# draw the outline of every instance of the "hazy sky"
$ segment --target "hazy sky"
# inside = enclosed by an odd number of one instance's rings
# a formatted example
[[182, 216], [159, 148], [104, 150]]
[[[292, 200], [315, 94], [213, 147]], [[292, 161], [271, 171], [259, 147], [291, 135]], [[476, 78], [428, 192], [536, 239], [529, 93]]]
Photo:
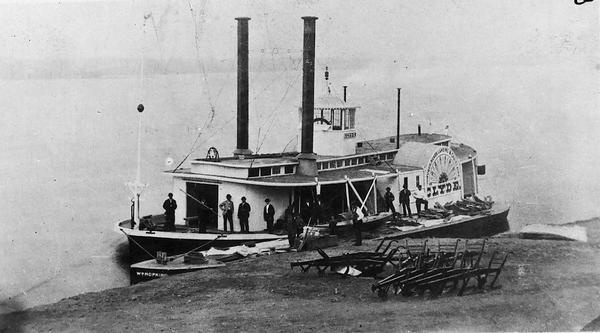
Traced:
[[577, 7], [571, 0], [503, 1], [491, 0], [469, 1], [461, 0], [431, 1], [294, 1], [242, 0], [206, 1], [187, 1], [4, 1], [0, 2], [0, 42], [3, 46], [0, 58], [44, 58], [139, 57], [141, 51], [150, 57], [162, 59], [208, 56], [229, 60], [235, 56], [235, 16], [250, 16], [250, 48], [258, 53], [264, 50], [267, 57], [301, 50], [301, 16], [308, 15], [318, 16], [317, 31], [317, 56], [353, 56], [370, 58], [382, 62], [412, 67], [522, 65], [549, 65], [566, 61], [596, 63], [598, 52], [598, 3], [593, 2]]

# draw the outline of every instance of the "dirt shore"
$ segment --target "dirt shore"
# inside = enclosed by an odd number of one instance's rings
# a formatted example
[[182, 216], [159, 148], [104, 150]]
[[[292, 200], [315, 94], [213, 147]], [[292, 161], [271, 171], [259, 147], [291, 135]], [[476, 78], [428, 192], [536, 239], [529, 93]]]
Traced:
[[[80, 295], [52, 304], [0, 316], [0, 330], [4, 332], [28, 331], [81, 332], [153, 332], [158, 331], [193, 332], [277, 331], [285, 332], [336, 331], [392, 332], [403, 331], [579, 331], [600, 314], [600, 219], [577, 223], [587, 228], [589, 243], [509, 238], [493, 238], [489, 240], [488, 253], [495, 249], [511, 253], [499, 280], [500, 288], [485, 291], [469, 290], [462, 298], [453, 293], [445, 293], [439, 298], [391, 295], [384, 301], [370, 290], [373, 278], [347, 278], [331, 273], [319, 277], [314, 270], [306, 273], [290, 269], [289, 262], [319, 256], [316, 252], [289, 253], [248, 259], [217, 270], [199, 272], [164, 278], [133, 286]], [[375, 249], [377, 241], [365, 241], [361, 247], [354, 247], [346, 240], [338, 248], [326, 250], [333, 254], [351, 251]], [[600, 326], [591, 325], [585, 329], [599, 330]]]

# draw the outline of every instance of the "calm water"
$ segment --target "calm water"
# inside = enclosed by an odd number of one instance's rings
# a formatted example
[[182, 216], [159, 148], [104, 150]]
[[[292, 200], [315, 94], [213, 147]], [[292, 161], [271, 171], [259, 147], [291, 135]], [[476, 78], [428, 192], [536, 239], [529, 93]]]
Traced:
[[[129, 217], [129, 191], [124, 184], [135, 178], [137, 118], [136, 106], [140, 101], [139, 79], [125, 78], [79, 80], [34, 80], [1, 82], [0, 106], [3, 122], [0, 138], [0, 197], [2, 229], [0, 236], [0, 265], [5, 273], [0, 278], [0, 299], [12, 298], [3, 306], [29, 306], [51, 302], [74, 294], [128, 285], [128, 274], [116, 264], [115, 249], [126, 240], [113, 229], [115, 222]], [[399, 70], [374, 64], [368, 68], [332, 73], [334, 84], [349, 84], [349, 99], [362, 106], [358, 119], [362, 127], [358, 137], [371, 138], [395, 133], [396, 85], [403, 87], [402, 104], [402, 132], [416, 131], [417, 124], [422, 124], [425, 132], [440, 131], [448, 124], [450, 135], [478, 149], [480, 163], [486, 163], [488, 173], [481, 182], [480, 191], [511, 205], [510, 223], [514, 230], [528, 223], [563, 223], [600, 215], [596, 201], [600, 194], [600, 186], [595, 177], [595, 168], [600, 161], [597, 151], [599, 122], [595, 71], [583, 66], [475, 68], [471, 71], [444, 69]], [[235, 73], [209, 74], [210, 90], [203, 89], [201, 75], [172, 75], [146, 78], [144, 91], [142, 179], [150, 185], [143, 195], [142, 214], [161, 213], [160, 205], [170, 187], [170, 178], [160, 173], [169, 167], [167, 159], [172, 158], [177, 164], [190, 150], [199, 132], [200, 138], [192, 157], [204, 156], [209, 146], [216, 146], [223, 155], [232, 152], [235, 143]], [[296, 129], [296, 111], [300, 102], [301, 84], [299, 71], [253, 73], [251, 77], [250, 108], [250, 149], [262, 152], [281, 151], [293, 137]], [[211, 103], [217, 114], [210, 122]]]

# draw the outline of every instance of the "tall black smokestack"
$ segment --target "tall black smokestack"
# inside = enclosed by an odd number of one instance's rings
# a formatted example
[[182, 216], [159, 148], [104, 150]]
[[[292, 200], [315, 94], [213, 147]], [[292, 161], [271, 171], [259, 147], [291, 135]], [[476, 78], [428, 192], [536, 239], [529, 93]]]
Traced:
[[347, 87], [349, 86], [343, 86], [343, 101], [346, 102], [347, 100]]
[[249, 114], [248, 110], [249, 90], [248, 59], [248, 22], [251, 18], [243, 17], [239, 17], [235, 19], [238, 21], [238, 54], [237, 87], [237, 145], [234, 151], [234, 155], [241, 157], [245, 155], [250, 155], [253, 153], [248, 148], [248, 135]]
[[316, 156], [313, 151], [313, 132], [314, 104], [314, 79], [315, 57], [315, 46], [316, 24], [317, 17], [306, 16], [301, 18], [304, 20], [303, 79], [302, 102], [302, 118], [301, 141], [301, 152], [298, 156], [299, 164], [298, 173], [303, 175], [312, 176], [317, 176], [316, 160]]

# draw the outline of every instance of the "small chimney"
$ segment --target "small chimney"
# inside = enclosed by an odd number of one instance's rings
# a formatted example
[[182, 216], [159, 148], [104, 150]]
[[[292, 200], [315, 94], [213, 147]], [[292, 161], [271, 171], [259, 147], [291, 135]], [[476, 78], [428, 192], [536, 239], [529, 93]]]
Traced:
[[418, 128], [418, 136], [421, 136], [421, 126], [419, 123]]
[[237, 146], [233, 153], [237, 157], [242, 158], [247, 155], [252, 155], [252, 151], [248, 150], [248, 135], [249, 113], [248, 109], [249, 99], [249, 85], [248, 62], [248, 21], [251, 19], [247, 17], [239, 17], [235, 19], [238, 21], [238, 48], [237, 83]]
[[317, 17], [308, 16], [301, 18], [304, 20], [303, 65], [302, 111], [301, 148], [301, 153], [297, 156], [299, 163], [297, 171], [298, 174], [309, 176], [317, 176], [316, 155], [313, 151], [313, 136], [314, 130], [313, 126], [314, 110], [314, 80], [316, 23]]
[[347, 87], [349, 86], [344, 85], [343, 88], [343, 101], [346, 102], [347, 100]]

